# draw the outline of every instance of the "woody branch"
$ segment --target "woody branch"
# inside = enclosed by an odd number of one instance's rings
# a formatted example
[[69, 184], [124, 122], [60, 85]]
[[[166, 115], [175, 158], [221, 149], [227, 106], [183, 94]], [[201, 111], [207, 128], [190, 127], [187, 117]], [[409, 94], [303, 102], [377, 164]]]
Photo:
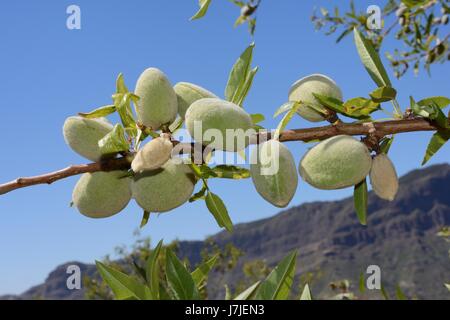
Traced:
[[[422, 131], [435, 131], [439, 128], [433, 123], [424, 119], [403, 119], [380, 122], [373, 122], [373, 125], [368, 126], [362, 123], [351, 124], [341, 123], [319, 127], [300, 129], [291, 129], [282, 132], [279, 138], [280, 142], [297, 141], [302, 141], [306, 142], [316, 140], [323, 140], [338, 135], [374, 135], [379, 138], [392, 134]], [[126, 170], [130, 168], [133, 155], [132, 154], [119, 158], [111, 159], [99, 162], [77, 165], [73, 165], [63, 169], [41, 175], [30, 177], [21, 177], [6, 183], [0, 185], [0, 195], [10, 192], [17, 189], [39, 184], [50, 184], [54, 182], [68, 177], [85, 173], [91, 173], [101, 171]], [[270, 139], [270, 133], [259, 133], [250, 143], [257, 144], [261, 141], [266, 141]], [[183, 150], [189, 150], [189, 148], [183, 148]], [[178, 144], [178, 140], [173, 143]]]

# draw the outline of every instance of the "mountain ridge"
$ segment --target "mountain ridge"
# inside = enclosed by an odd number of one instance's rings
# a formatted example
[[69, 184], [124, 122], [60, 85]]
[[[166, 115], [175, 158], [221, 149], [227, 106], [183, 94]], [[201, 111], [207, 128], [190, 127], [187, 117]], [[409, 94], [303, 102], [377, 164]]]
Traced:
[[[409, 172], [400, 179], [400, 188], [396, 199], [392, 202], [379, 199], [370, 191], [369, 196], [368, 227], [359, 224], [353, 209], [353, 201], [350, 197], [342, 200], [309, 202], [283, 210], [271, 217], [236, 225], [232, 234], [222, 231], [210, 237], [221, 247], [230, 242], [244, 251], [245, 255], [239, 263], [258, 258], [264, 259], [271, 267], [290, 251], [298, 250], [297, 276], [305, 272], [319, 272], [324, 275], [312, 285], [313, 295], [323, 297], [329, 296], [328, 282], [341, 279], [350, 279], [355, 284], [359, 275], [370, 265], [379, 265], [382, 271], [382, 281], [390, 291], [398, 284], [411, 296], [426, 299], [450, 297], [442, 283], [450, 279], [450, 261], [447, 253], [449, 245], [435, 235], [441, 226], [450, 225], [450, 199], [447, 195], [450, 183], [450, 164], [440, 164]], [[0, 298], [17, 298], [28, 299], [36, 297], [67, 299], [82, 299], [82, 290], [69, 291], [65, 287], [66, 271], [67, 263], [59, 266], [51, 272], [44, 283], [33, 287], [18, 296], [4, 296]], [[208, 284], [208, 291], [213, 298], [221, 298], [223, 294], [223, 283], [235, 283], [243, 276], [239, 267], [217, 280], [212, 275]], [[179, 252], [193, 263], [198, 262], [204, 241], [179, 241]], [[73, 262], [79, 264], [82, 271], [89, 275], [95, 274], [95, 265]]]

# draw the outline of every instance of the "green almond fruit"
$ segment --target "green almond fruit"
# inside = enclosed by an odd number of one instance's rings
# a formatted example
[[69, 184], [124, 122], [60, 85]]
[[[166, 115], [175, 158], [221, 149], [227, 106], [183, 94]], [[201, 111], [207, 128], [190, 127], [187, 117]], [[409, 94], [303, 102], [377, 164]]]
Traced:
[[349, 187], [357, 184], [363, 180], [368, 175], [372, 165], [372, 159], [368, 148], [362, 143], [353, 137], [345, 135], [339, 135], [334, 137], [327, 139], [319, 143], [308, 151], [300, 162], [299, 169], [299, 173], [304, 180], [311, 185], [319, 189], [329, 190]]
[[178, 111], [177, 96], [170, 82], [164, 73], [158, 69], [154, 68], [148, 68], [142, 73], [138, 79], [135, 90], [135, 94], [140, 98], [136, 106], [136, 111], [140, 122], [144, 125], [154, 130], [159, 130], [163, 124], [171, 124], [175, 119]]
[[289, 101], [301, 101], [303, 104], [297, 112], [300, 116], [309, 121], [314, 122], [318, 122], [326, 120], [322, 113], [316, 110], [322, 110], [326, 113], [326, 110], [314, 96], [313, 93], [314, 93], [342, 100], [342, 92], [333, 79], [321, 74], [312, 74], [297, 81], [292, 85], [289, 94]]
[[270, 140], [259, 145], [257, 148], [253, 149], [250, 158], [250, 170], [253, 183], [259, 194], [266, 200], [274, 206], [282, 208], [287, 206], [292, 199], [296, 191], [298, 183], [298, 178], [297, 171], [294, 159], [289, 149], [277, 140]]
[[185, 116], [187, 129], [191, 136], [198, 142], [218, 150], [223, 150], [233, 152], [239, 151], [245, 149], [249, 143], [249, 132], [246, 132], [254, 126], [250, 115], [237, 105], [227, 101], [215, 98], [205, 98], [195, 101], [188, 109]]
[[173, 149], [173, 145], [170, 139], [165, 137], [159, 137], [152, 140], [146, 144], [143, 148], [139, 150], [132, 162], [131, 167], [134, 172], [137, 173], [149, 170], [154, 170], [160, 168], [164, 163], [168, 161], [171, 156], [171, 153]]
[[139, 206], [148, 212], [166, 212], [178, 207], [188, 201], [193, 192], [195, 184], [195, 177], [191, 169], [187, 164], [179, 163], [180, 159], [170, 159], [160, 168], [155, 170], [147, 171], [136, 175], [132, 183], [132, 194]]
[[398, 191], [399, 185], [398, 177], [394, 166], [392, 162], [386, 154], [380, 154], [375, 156], [372, 162], [372, 167], [370, 173], [370, 179], [373, 190], [379, 197], [386, 200], [393, 201]]
[[92, 161], [99, 161], [102, 157], [98, 143], [105, 135], [112, 131], [113, 127], [110, 123], [102, 119], [89, 119], [76, 116], [66, 118], [63, 128], [63, 133], [66, 143], [78, 154]]
[[109, 217], [122, 211], [127, 205], [131, 198], [130, 178], [126, 177], [128, 171], [112, 171], [110, 172], [104, 172], [86, 173], [81, 176], [73, 191], [72, 200], [79, 212], [88, 217], [95, 218], [102, 218]]
[[185, 82], [178, 82], [174, 87], [174, 91], [176, 92], [178, 104], [178, 113], [183, 120], [185, 118], [185, 114], [190, 105], [194, 102], [203, 98], [219, 98], [215, 94], [197, 85], [191, 83]]

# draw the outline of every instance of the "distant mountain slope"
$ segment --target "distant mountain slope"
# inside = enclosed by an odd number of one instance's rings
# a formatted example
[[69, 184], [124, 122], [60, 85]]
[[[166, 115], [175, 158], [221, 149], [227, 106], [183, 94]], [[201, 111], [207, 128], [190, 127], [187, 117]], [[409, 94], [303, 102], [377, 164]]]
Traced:
[[[346, 278], [356, 282], [360, 273], [365, 271], [368, 265], [379, 265], [382, 272], [382, 280], [391, 291], [398, 281], [408, 293], [424, 298], [450, 297], [449, 293], [443, 286], [443, 281], [450, 281], [450, 260], [448, 254], [448, 244], [435, 235], [443, 225], [450, 225], [450, 165], [437, 165], [425, 169], [412, 171], [401, 179], [401, 188], [394, 202], [383, 201], [371, 192], [369, 196], [369, 206], [368, 227], [361, 226], [355, 217], [352, 199], [345, 199], [341, 201], [308, 203], [282, 212], [271, 218], [237, 226], [233, 235], [222, 232], [214, 237], [215, 241], [223, 244], [231, 242], [246, 252], [245, 260], [264, 257], [271, 266], [278, 261], [289, 251], [297, 249], [299, 253], [297, 274], [307, 271], [320, 270], [324, 277], [312, 287], [315, 294], [325, 294], [327, 285], [330, 281]], [[237, 275], [236, 271], [228, 276], [231, 283]]]
[[[395, 201], [389, 202], [380, 199], [370, 192], [369, 199], [368, 227], [360, 226], [354, 214], [352, 198], [339, 201], [308, 203], [285, 210], [270, 218], [237, 225], [233, 233], [222, 232], [212, 237], [220, 246], [230, 242], [247, 253], [241, 262], [257, 258], [263, 258], [272, 266], [291, 250], [298, 250], [297, 275], [309, 271], [320, 271], [321, 277], [313, 285], [313, 294], [320, 297], [328, 297], [327, 285], [331, 280], [350, 279], [356, 283], [360, 273], [365, 271], [368, 265], [378, 265], [381, 269], [383, 282], [389, 291], [398, 283], [409, 294], [424, 299], [440, 298], [449, 299], [450, 294], [443, 286], [443, 281], [450, 281], [450, 260], [448, 254], [448, 244], [436, 235], [441, 226], [450, 225], [450, 165], [442, 164], [411, 172], [401, 178], [400, 191]], [[82, 291], [68, 291], [65, 286], [66, 277], [65, 264], [54, 270], [43, 284], [32, 288], [18, 297], [3, 297], [7, 298], [26, 298], [37, 297], [64, 299], [77, 299], [82, 297]], [[203, 241], [181, 241], [180, 252], [194, 263], [199, 260], [199, 253], [203, 245]], [[223, 297], [222, 283], [218, 283], [212, 276], [209, 282], [209, 291], [215, 299]], [[226, 283], [235, 283], [241, 275], [238, 268], [220, 280]], [[95, 272], [95, 266], [81, 264], [88, 274]]]

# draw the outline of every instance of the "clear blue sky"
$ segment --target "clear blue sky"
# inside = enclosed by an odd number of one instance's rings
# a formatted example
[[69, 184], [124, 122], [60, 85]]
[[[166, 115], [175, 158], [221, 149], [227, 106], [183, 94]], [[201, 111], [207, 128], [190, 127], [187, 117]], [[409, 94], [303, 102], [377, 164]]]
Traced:
[[[0, 92], [1, 96], [0, 119], [3, 150], [0, 159], [0, 181], [4, 182], [22, 175], [35, 175], [85, 161], [65, 145], [61, 131], [65, 117], [109, 103], [117, 73], [123, 72], [128, 85], [132, 89], [138, 76], [146, 67], [154, 66], [163, 70], [174, 84], [179, 81], [190, 81], [203, 86], [222, 96], [230, 68], [239, 54], [252, 41], [245, 27], [232, 29], [238, 10], [226, 0], [214, 0], [206, 18], [191, 23], [187, 20], [197, 9], [197, 0], [160, 1], [62, 1], [17, 1], [4, 3], [0, 12], [1, 64]], [[109, 219], [101, 220], [87, 219], [68, 206], [77, 176], [49, 186], [45, 185], [22, 189], [0, 197], [0, 293], [18, 293], [44, 280], [48, 272], [58, 264], [71, 260], [90, 262], [112, 252], [113, 246], [132, 243], [134, 230], [138, 227], [142, 211], [132, 202], [124, 212]], [[360, 63], [351, 36], [337, 46], [332, 38], [316, 32], [309, 19], [314, 6], [338, 4], [344, 1], [264, 1], [259, 12], [254, 62], [261, 67], [245, 106], [250, 113], [264, 113], [267, 119], [262, 125], [273, 128], [277, 123], [271, 116], [276, 108], [286, 100], [289, 87], [298, 78], [316, 72], [324, 73], [334, 78], [343, 90], [345, 98], [367, 95], [375, 87]], [[201, 239], [220, 230], [201, 202], [187, 205], [153, 219], [141, 234], [156, 239]], [[270, 216], [279, 211], [260, 198], [249, 181], [213, 181], [210, 186], [224, 199], [234, 222], [246, 222]], [[409, 74], [400, 81], [392, 81], [399, 92], [399, 102], [405, 106], [411, 93], [417, 98], [435, 95], [449, 95], [449, 68], [448, 64], [433, 67], [431, 79], [422, 71], [420, 78]], [[416, 133], [398, 137], [391, 154], [400, 175], [420, 166], [430, 133]], [[319, 191], [301, 182], [291, 205], [297, 205], [308, 201], [338, 199], [351, 194], [352, 190]], [[82, 30], [66, 29], [66, 7], [74, 3], [82, 8]], [[297, 161], [309, 146], [301, 143], [289, 143]], [[447, 145], [429, 164], [447, 162], [450, 150]], [[304, 120], [296, 117], [290, 127], [307, 126]], [[356, 1], [360, 9], [378, 1]]]

